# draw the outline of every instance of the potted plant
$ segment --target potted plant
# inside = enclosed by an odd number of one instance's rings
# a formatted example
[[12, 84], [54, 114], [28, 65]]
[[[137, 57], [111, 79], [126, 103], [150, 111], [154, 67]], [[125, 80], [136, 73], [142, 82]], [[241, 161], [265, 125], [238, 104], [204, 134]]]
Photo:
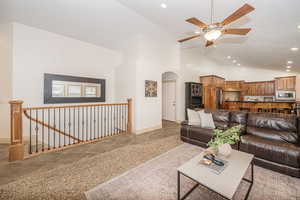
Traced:
[[242, 125], [237, 125], [226, 130], [222, 130], [216, 129], [213, 130], [213, 138], [208, 142], [208, 146], [212, 148], [212, 150], [214, 150], [216, 154], [218, 153], [222, 154], [226, 156], [229, 156], [232, 150], [230, 145], [232, 145], [239, 141], [241, 139], [240, 138], [239, 134], [242, 128]]

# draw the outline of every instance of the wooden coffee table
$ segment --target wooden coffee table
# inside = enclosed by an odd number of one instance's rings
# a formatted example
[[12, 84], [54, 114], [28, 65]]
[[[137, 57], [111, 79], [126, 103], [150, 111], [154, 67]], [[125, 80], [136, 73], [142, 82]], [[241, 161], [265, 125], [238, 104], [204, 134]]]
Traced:
[[[254, 155], [234, 150], [233, 149], [231, 155], [227, 158], [220, 156], [220, 158], [228, 161], [228, 165], [219, 175], [211, 171], [213, 170], [199, 163], [203, 156], [203, 153], [200, 154], [184, 164], [177, 169], [178, 173], [178, 181], [177, 185], [178, 191], [178, 200], [182, 200], [186, 198], [197, 186], [201, 185], [208, 189], [217, 193], [226, 199], [232, 199], [238, 187], [242, 180], [243, 180], [251, 184], [250, 185], [246, 194], [245, 199], [247, 199], [251, 190], [254, 181], [253, 174], [253, 161]], [[181, 198], [180, 189], [180, 175], [186, 176], [196, 182], [196, 185], [193, 187], [185, 194]], [[246, 172], [251, 164], [251, 180], [244, 178]]]

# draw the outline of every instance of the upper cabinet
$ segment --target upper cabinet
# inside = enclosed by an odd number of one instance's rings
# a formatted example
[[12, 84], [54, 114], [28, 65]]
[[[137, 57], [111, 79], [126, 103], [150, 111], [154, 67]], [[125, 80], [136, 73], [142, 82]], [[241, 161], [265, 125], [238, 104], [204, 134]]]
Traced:
[[275, 78], [275, 86], [276, 90], [293, 91], [295, 91], [296, 83], [296, 77], [294, 76], [291, 76], [287, 77], [281, 77]]
[[244, 83], [244, 81], [225, 81], [225, 83], [224, 90], [227, 91], [241, 91]]
[[245, 82], [243, 88], [243, 96], [274, 96], [275, 94], [275, 82], [273, 81], [265, 81], [261, 82]]
[[221, 77], [214, 75], [210, 75], [206, 76], [200, 76], [200, 83], [202, 83], [204, 87], [209, 86], [213, 86], [222, 88], [224, 87], [225, 79]]

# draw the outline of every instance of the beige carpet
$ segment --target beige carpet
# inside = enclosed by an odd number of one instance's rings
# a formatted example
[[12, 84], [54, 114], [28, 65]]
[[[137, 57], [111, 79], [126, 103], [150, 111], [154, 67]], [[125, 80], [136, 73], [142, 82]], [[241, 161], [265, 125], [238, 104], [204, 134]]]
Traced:
[[[202, 151], [202, 149], [193, 145], [187, 144], [183, 144], [171, 150], [119, 176], [99, 185], [86, 193], [87, 199], [90, 200], [158, 200], [167, 200], [176, 199], [177, 191], [177, 167], [184, 163]], [[300, 194], [298, 191], [300, 187], [300, 179], [294, 178], [255, 166], [254, 171], [255, 182], [249, 197], [249, 199], [258, 200], [295, 200], [300, 199]], [[193, 191], [187, 199], [193, 200], [200, 199], [223, 199], [219, 195], [204, 188], [200, 187]], [[233, 199], [243, 199], [247, 191], [249, 184], [245, 182], [242, 182], [237, 191]], [[182, 178], [182, 192], [188, 191], [195, 183], [186, 178]], [[249, 169], [246, 175], [249, 177]]]
[[[179, 124], [167, 123], [164, 128], [141, 135], [125, 135], [105, 140], [97, 143], [85, 145], [60, 152], [46, 154], [27, 160], [14, 163], [0, 163], [0, 178], [16, 174], [16, 177], [11, 182], [0, 185], [0, 200], [27, 200], [52, 199], [56, 200], [70, 199], [74, 200], [85, 199], [84, 192], [89, 190], [102, 183], [131, 169], [181, 144], [179, 137]], [[21, 173], [32, 166], [41, 166], [27, 173]]]

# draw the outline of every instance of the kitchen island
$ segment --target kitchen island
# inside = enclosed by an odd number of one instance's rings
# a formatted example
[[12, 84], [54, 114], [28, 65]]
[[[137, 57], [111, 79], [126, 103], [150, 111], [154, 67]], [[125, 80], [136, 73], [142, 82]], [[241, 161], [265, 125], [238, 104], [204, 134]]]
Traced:
[[294, 101], [276, 101], [272, 102], [256, 101], [224, 101], [222, 104], [222, 109], [235, 110], [246, 110], [252, 112], [268, 112], [283, 113], [287, 113], [287, 114], [291, 112], [293, 105], [296, 102]]

